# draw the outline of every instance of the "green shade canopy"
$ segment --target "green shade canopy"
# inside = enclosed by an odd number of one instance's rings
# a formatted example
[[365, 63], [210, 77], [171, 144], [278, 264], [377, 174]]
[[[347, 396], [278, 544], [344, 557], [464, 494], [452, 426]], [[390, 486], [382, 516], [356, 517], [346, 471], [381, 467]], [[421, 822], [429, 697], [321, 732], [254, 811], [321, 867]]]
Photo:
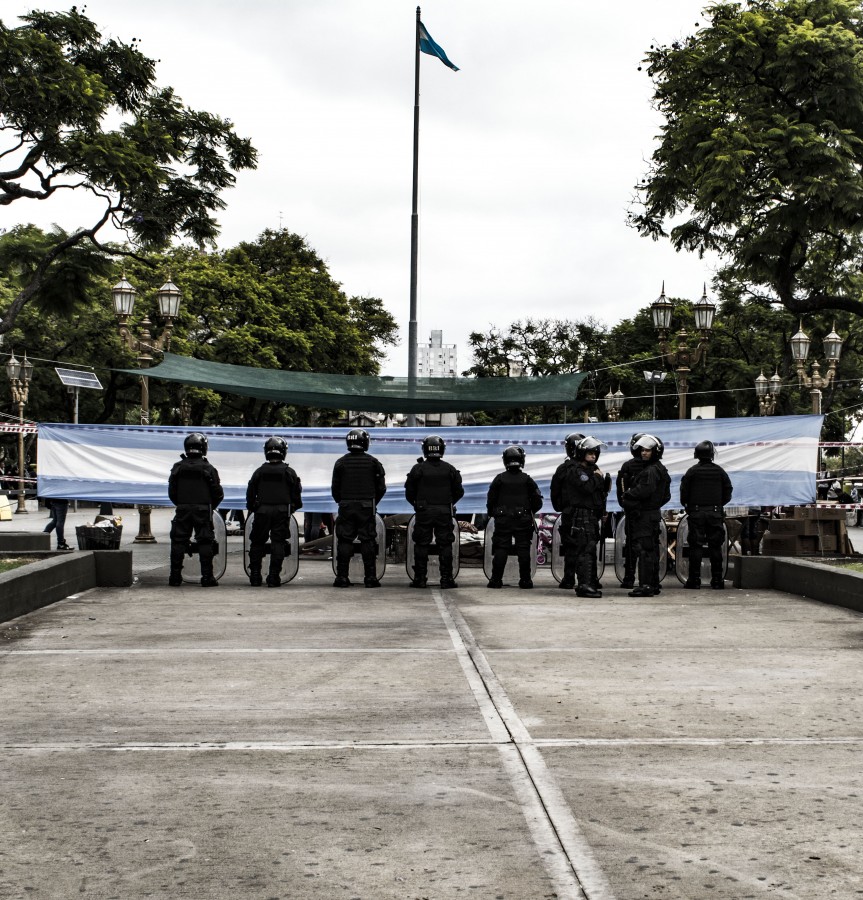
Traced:
[[[147, 377], [293, 405], [332, 409], [392, 413], [466, 412], [532, 406], [565, 404], [574, 408], [584, 405], [575, 398], [586, 374], [578, 373], [544, 377], [434, 378], [417, 378], [411, 390], [407, 377], [337, 375], [305, 372], [280, 371], [212, 362], [166, 353], [160, 365], [146, 370]], [[140, 369], [119, 370], [132, 375], [144, 374]]]

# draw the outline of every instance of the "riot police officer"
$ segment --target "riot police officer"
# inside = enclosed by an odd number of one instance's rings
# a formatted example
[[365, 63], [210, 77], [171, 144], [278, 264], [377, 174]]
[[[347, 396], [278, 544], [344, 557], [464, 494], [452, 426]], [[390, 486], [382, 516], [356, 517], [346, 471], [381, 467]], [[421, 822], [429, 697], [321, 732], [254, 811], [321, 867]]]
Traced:
[[559, 585], [560, 589], [571, 589], [575, 587], [576, 565], [576, 548], [572, 536], [572, 503], [567, 477], [575, 466], [575, 453], [578, 442], [584, 439], [585, 435], [578, 433], [571, 433], [565, 437], [564, 443], [566, 458], [557, 468], [551, 480], [550, 495], [553, 508], [561, 514], [559, 532], [564, 563], [564, 573]]
[[453, 521], [454, 506], [464, 495], [461, 473], [456, 468], [442, 459], [445, 451], [445, 442], [438, 435], [429, 435], [422, 442], [423, 456], [411, 470], [405, 482], [405, 497], [416, 513], [413, 531], [414, 551], [414, 577], [410, 587], [421, 588], [426, 587], [429, 549], [433, 535], [438, 547], [441, 588], [457, 588], [453, 575], [453, 545], [457, 539]]
[[521, 447], [514, 446], [506, 448], [502, 455], [505, 471], [497, 475], [490, 486], [487, 496], [487, 514], [495, 518], [495, 526], [492, 538], [492, 575], [486, 587], [501, 588], [509, 551], [514, 543], [519, 566], [519, 587], [525, 589], [533, 588], [531, 573], [531, 553], [535, 551], [535, 515], [542, 507], [542, 495], [536, 482], [524, 472], [525, 454]]
[[602, 473], [598, 465], [602, 443], [591, 436], [587, 436], [577, 443], [575, 450], [575, 466], [571, 469], [568, 480], [571, 503], [571, 538], [574, 545], [576, 560], [576, 572], [578, 583], [576, 594], [580, 597], [597, 598], [603, 596], [596, 586], [596, 563], [597, 545], [600, 538], [600, 523], [606, 507], [606, 499], [611, 486], [610, 475]]
[[699, 589], [701, 585], [700, 574], [704, 543], [707, 543], [711, 569], [711, 588], [720, 589], [724, 587], [722, 548], [725, 539], [724, 518], [724, 507], [731, 499], [733, 490], [731, 481], [724, 469], [714, 462], [716, 450], [713, 442], [708, 440], [698, 443], [694, 449], [694, 458], [699, 461], [685, 473], [680, 483], [680, 500], [686, 511], [688, 520], [689, 576], [683, 587], [690, 589]]
[[206, 459], [208, 444], [207, 437], [199, 432], [186, 436], [184, 443], [185, 452], [172, 468], [168, 483], [168, 495], [176, 510], [170, 533], [171, 546], [169, 585], [178, 586], [183, 583], [182, 575], [183, 559], [193, 534], [198, 547], [202, 586], [210, 587], [219, 585], [213, 574], [213, 560], [216, 550], [215, 536], [212, 520], [213, 510], [219, 506], [224, 497], [217, 469]]
[[[623, 500], [625, 492], [632, 486], [636, 477], [645, 465], [641, 457], [641, 450], [635, 447], [635, 443], [642, 437], [644, 433], [634, 433], [631, 438], [629, 446], [632, 458], [623, 462], [619, 470], [616, 481], [616, 491], [618, 503], [623, 510]], [[620, 586], [629, 589], [633, 589], [638, 555], [632, 535], [633, 518], [627, 515], [624, 519], [625, 540], [624, 545], [624, 578]]]
[[264, 453], [267, 461], [253, 473], [248, 483], [246, 495], [246, 508], [255, 514], [249, 538], [249, 577], [251, 586], [260, 586], [262, 582], [262, 563], [267, 542], [271, 544], [269, 570], [266, 580], [268, 587], [278, 587], [281, 583], [280, 575], [284, 557], [291, 551], [288, 543], [290, 519], [294, 512], [302, 507], [301, 491], [302, 487], [296, 472], [285, 461], [289, 445], [280, 437], [271, 437], [264, 444]]
[[629, 596], [636, 597], [652, 596], [660, 592], [659, 554], [661, 515], [661, 508], [670, 498], [670, 476], [661, 461], [664, 449], [662, 442], [654, 435], [644, 434], [634, 444], [645, 464], [623, 496], [623, 503], [627, 518], [632, 518], [632, 540], [638, 556], [639, 587], [630, 592]]
[[376, 564], [378, 549], [376, 523], [376, 507], [386, 493], [385, 472], [380, 462], [368, 452], [370, 440], [368, 432], [355, 428], [346, 435], [347, 453], [336, 461], [333, 470], [331, 491], [334, 499], [339, 506], [336, 524], [336, 576], [333, 586], [345, 588], [352, 586], [348, 576], [354, 541], [358, 536], [364, 569], [364, 586], [370, 588], [381, 587], [376, 575]]

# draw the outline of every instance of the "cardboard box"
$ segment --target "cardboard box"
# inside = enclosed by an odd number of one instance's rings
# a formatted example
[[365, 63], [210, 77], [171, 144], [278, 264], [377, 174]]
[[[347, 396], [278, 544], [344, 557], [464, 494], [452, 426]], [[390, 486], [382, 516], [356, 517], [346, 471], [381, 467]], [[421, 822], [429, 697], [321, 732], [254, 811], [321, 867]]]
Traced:
[[845, 520], [846, 511], [841, 509], [822, 507], [799, 507], [794, 507], [794, 518], [827, 521]]
[[829, 553], [837, 553], [839, 548], [838, 539], [835, 535], [825, 535], [821, 537], [821, 551]]
[[815, 535], [811, 536], [803, 535], [783, 535], [771, 536], [768, 532], [762, 541], [761, 550], [764, 555], [785, 556], [793, 556], [819, 553], [821, 549], [819, 537]]
[[811, 520], [795, 519], [776, 519], [770, 521], [768, 530], [765, 535], [768, 534], [775, 536], [780, 535], [802, 535], [808, 533], [806, 529], [812, 525]]

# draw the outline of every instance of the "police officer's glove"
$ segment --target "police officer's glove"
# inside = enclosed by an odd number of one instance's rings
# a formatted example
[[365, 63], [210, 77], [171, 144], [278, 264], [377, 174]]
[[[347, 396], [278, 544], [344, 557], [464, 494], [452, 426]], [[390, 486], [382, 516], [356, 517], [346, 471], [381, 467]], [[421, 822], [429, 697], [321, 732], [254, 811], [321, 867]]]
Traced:
[[604, 477], [604, 487], [605, 493], [609, 493], [611, 489], [612, 485], [612, 479], [610, 473], [606, 473]]

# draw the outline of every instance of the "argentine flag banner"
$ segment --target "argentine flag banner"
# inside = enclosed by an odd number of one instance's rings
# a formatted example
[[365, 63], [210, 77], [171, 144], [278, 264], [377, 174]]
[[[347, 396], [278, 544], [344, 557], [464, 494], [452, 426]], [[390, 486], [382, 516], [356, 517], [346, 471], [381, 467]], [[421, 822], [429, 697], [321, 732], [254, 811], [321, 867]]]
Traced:
[[459, 71], [458, 67], [453, 64], [448, 58], [444, 50], [432, 39], [424, 25], [420, 21], [419, 26], [419, 47], [420, 51], [429, 55], [435, 56], [454, 71]]
[[[461, 471], [466, 494], [458, 504], [459, 513], [485, 513], [489, 484], [503, 470], [502, 453], [509, 446], [520, 445], [526, 452], [526, 471], [537, 481], [544, 497], [543, 510], [550, 511], [550, 480], [564, 458], [564, 437], [572, 431], [588, 431], [603, 443], [599, 466], [614, 475], [631, 455], [629, 444], [633, 431], [657, 434], [665, 444], [663, 460], [672, 478], [671, 508], [679, 507], [679, 486], [682, 475], [694, 464], [693, 449], [702, 439], [715, 442], [718, 463], [727, 471], [733, 484], [733, 506], [768, 506], [804, 504], [815, 502], [819, 438], [823, 417], [810, 415], [700, 420], [511, 426], [435, 428], [446, 443], [446, 459]], [[179, 459], [185, 436], [193, 430], [205, 433], [209, 440], [208, 459], [218, 468], [225, 493], [224, 508], [244, 509], [247, 481], [263, 460], [263, 445], [270, 436], [282, 436], [289, 445], [287, 460], [302, 479], [304, 508], [308, 512], [331, 512], [337, 509], [330, 492], [334, 462], [345, 453], [347, 428], [260, 428], [42, 424], [38, 426], [38, 494], [45, 497], [170, 506], [166, 485], [173, 463]], [[403, 491], [406, 476], [422, 452], [421, 443], [428, 428], [372, 428], [370, 452], [381, 460], [386, 472], [387, 492], [378, 509], [385, 514], [411, 512]], [[619, 510], [613, 490], [607, 504], [611, 511]]]

